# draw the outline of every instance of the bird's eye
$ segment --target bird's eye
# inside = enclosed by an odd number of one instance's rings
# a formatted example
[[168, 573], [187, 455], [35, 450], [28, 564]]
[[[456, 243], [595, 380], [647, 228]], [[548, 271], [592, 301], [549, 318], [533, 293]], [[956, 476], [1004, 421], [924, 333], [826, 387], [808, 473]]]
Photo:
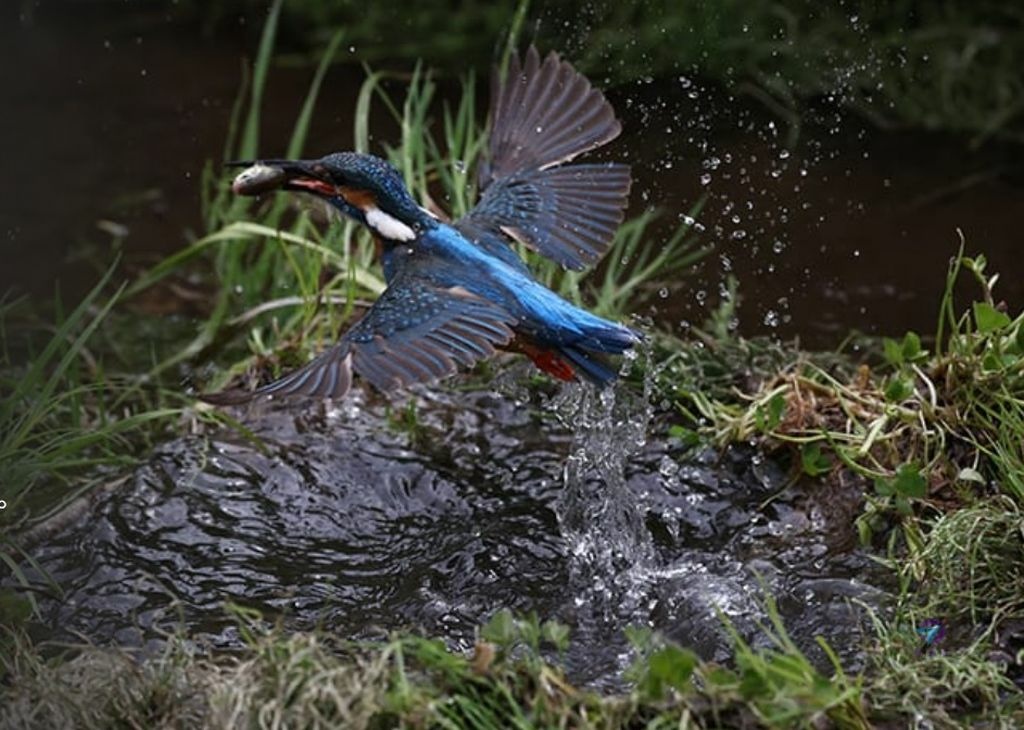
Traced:
[[320, 164], [315, 164], [310, 167], [311, 172], [313, 172], [316, 176], [329, 179], [332, 177], [338, 177], [330, 175], [329, 171], [324, 165]]

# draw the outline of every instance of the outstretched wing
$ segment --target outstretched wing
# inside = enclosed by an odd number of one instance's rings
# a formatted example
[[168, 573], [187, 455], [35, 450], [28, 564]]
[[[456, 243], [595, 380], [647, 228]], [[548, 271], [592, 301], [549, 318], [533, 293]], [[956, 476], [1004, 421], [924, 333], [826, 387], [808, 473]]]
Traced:
[[537, 49], [531, 46], [523, 62], [513, 54], [504, 81], [496, 73], [492, 79], [490, 157], [481, 168], [479, 182], [483, 195], [477, 206], [455, 225], [476, 241], [500, 235], [518, 240], [569, 268], [581, 269], [603, 256], [622, 220], [631, 181], [628, 166], [619, 164], [566, 165], [577, 156], [609, 142], [622, 130], [606, 97], [553, 51], [541, 62]]
[[343, 335], [340, 341], [306, 365], [280, 379], [253, 391], [229, 390], [202, 396], [203, 401], [218, 405], [240, 404], [261, 396], [289, 396], [342, 398], [351, 386], [353, 371], [383, 391], [435, 380], [454, 373], [458, 364], [469, 365], [494, 354], [496, 346], [507, 344], [513, 335], [509, 325], [515, 321], [504, 309], [461, 288], [443, 288], [417, 276], [404, 275], [396, 278], [365, 315]]

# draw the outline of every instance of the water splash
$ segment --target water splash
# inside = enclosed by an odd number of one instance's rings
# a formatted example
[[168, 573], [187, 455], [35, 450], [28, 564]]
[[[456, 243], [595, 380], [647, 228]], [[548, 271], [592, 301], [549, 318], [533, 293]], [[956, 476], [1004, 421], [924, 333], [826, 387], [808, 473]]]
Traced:
[[581, 562], [595, 568], [611, 572], [649, 566], [653, 559], [653, 546], [644, 522], [643, 508], [626, 484], [625, 471], [627, 462], [645, 443], [649, 409], [644, 402], [638, 409], [629, 395], [612, 389], [596, 392], [584, 386], [570, 386], [552, 403], [565, 423], [574, 428], [572, 448], [563, 471], [563, 491], [556, 503], [556, 511], [562, 532], [574, 556]]
[[646, 596], [651, 577], [657, 567], [657, 555], [651, 533], [646, 524], [646, 504], [627, 484], [627, 467], [646, 445], [648, 428], [653, 414], [650, 398], [657, 372], [653, 369], [650, 347], [645, 345], [640, 353], [629, 353], [623, 367], [624, 375], [641, 358], [644, 375], [643, 388], [639, 393], [634, 385], [620, 381], [614, 387], [597, 391], [581, 384], [565, 387], [548, 405], [564, 425], [572, 429], [572, 446], [563, 469], [563, 490], [554, 504], [560, 528], [570, 552], [570, 579], [576, 592], [575, 605], [596, 617], [611, 621], [616, 616], [635, 616]]

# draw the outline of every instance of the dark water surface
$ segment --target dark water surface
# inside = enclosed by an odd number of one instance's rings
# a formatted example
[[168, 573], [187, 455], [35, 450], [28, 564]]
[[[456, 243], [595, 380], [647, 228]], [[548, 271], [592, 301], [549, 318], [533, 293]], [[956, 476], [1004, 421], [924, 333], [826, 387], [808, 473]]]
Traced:
[[879, 574], [856, 548], [851, 522], [858, 508], [856, 487], [848, 494], [786, 485], [782, 471], [748, 451], [680, 459], [678, 448], [646, 437], [649, 415], [641, 397], [625, 388], [601, 398], [583, 387], [568, 387], [552, 399], [519, 400], [524, 394], [508, 384], [498, 392], [485, 389], [416, 395], [421, 430], [416, 437], [389, 426], [385, 403], [357, 391], [340, 406], [281, 409], [264, 405], [245, 414], [264, 446], [262, 450], [230, 433], [185, 437], [165, 443], [120, 487], [99, 500], [73, 524], [32, 552], [65, 592], [63, 599], [44, 600], [43, 635], [79, 632], [94, 641], [140, 645], [184, 624], [194, 639], [226, 647], [239, 643], [236, 624], [223, 607], [226, 600], [257, 608], [295, 628], [323, 626], [353, 637], [374, 637], [391, 628], [415, 628], [470, 647], [476, 627], [502, 607], [568, 622], [576, 639], [569, 661], [574, 674], [585, 681], [612, 681], [629, 658], [623, 627], [647, 624], [717, 659], [727, 657], [727, 642], [715, 609], [720, 608], [756, 643], [766, 639], [752, 622], [764, 619], [759, 579], [777, 597], [794, 636], [812, 651], [815, 634], [829, 636], [848, 660], [855, 663], [861, 618], [849, 599], [877, 603]]

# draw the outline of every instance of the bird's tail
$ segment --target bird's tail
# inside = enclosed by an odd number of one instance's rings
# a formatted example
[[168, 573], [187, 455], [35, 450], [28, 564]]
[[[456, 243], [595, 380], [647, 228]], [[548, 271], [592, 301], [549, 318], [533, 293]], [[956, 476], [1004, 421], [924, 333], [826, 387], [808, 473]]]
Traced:
[[605, 325], [600, 330], [588, 328], [585, 337], [576, 336], [572, 341], [556, 342], [546, 338], [538, 340], [520, 334], [514, 345], [515, 349], [529, 356], [540, 369], [562, 380], [571, 381], [581, 377], [600, 387], [604, 387], [616, 379], [618, 374], [615, 364], [609, 360], [609, 354], [619, 354], [633, 347], [641, 341], [643, 335], [630, 329], [593, 317]]
[[544, 324], [531, 332], [528, 338], [538, 351], [524, 350], [540, 368], [564, 380], [571, 380], [578, 373], [599, 386], [605, 385], [617, 377], [617, 372], [607, 359], [606, 355], [617, 355], [631, 349], [643, 341], [644, 337], [641, 332], [588, 312], [566, 301], [550, 290], [532, 282], [520, 292], [521, 302], [525, 304], [532, 319]]
[[585, 312], [580, 312], [583, 316], [577, 318], [577, 324], [584, 334], [584, 337], [571, 343], [564, 344], [557, 350], [578, 372], [596, 385], [603, 387], [617, 378], [617, 370], [605, 356], [611, 354], [620, 354], [633, 348], [643, 340], [643, 334], [630, 328]]
[[569, 364], [576, 374], [585, 378], [601, 388], [617, 378], [618, 374], [616, 367], [609, 361], [608, 356], [620, 354], [632, 348], [641, 342], [643, 335], [635, 330], [585, 312], [580, 311], [575, 323], [583, 335], [568, 342], [562, 341], [554, 350], [562, 360]]
[[564, 346], [558, 349], [558, 353], [573, 366], [574, 371], [599, 387], [604, 387], [616, 379], [619, 374], [605, 356], [576, 347]]

